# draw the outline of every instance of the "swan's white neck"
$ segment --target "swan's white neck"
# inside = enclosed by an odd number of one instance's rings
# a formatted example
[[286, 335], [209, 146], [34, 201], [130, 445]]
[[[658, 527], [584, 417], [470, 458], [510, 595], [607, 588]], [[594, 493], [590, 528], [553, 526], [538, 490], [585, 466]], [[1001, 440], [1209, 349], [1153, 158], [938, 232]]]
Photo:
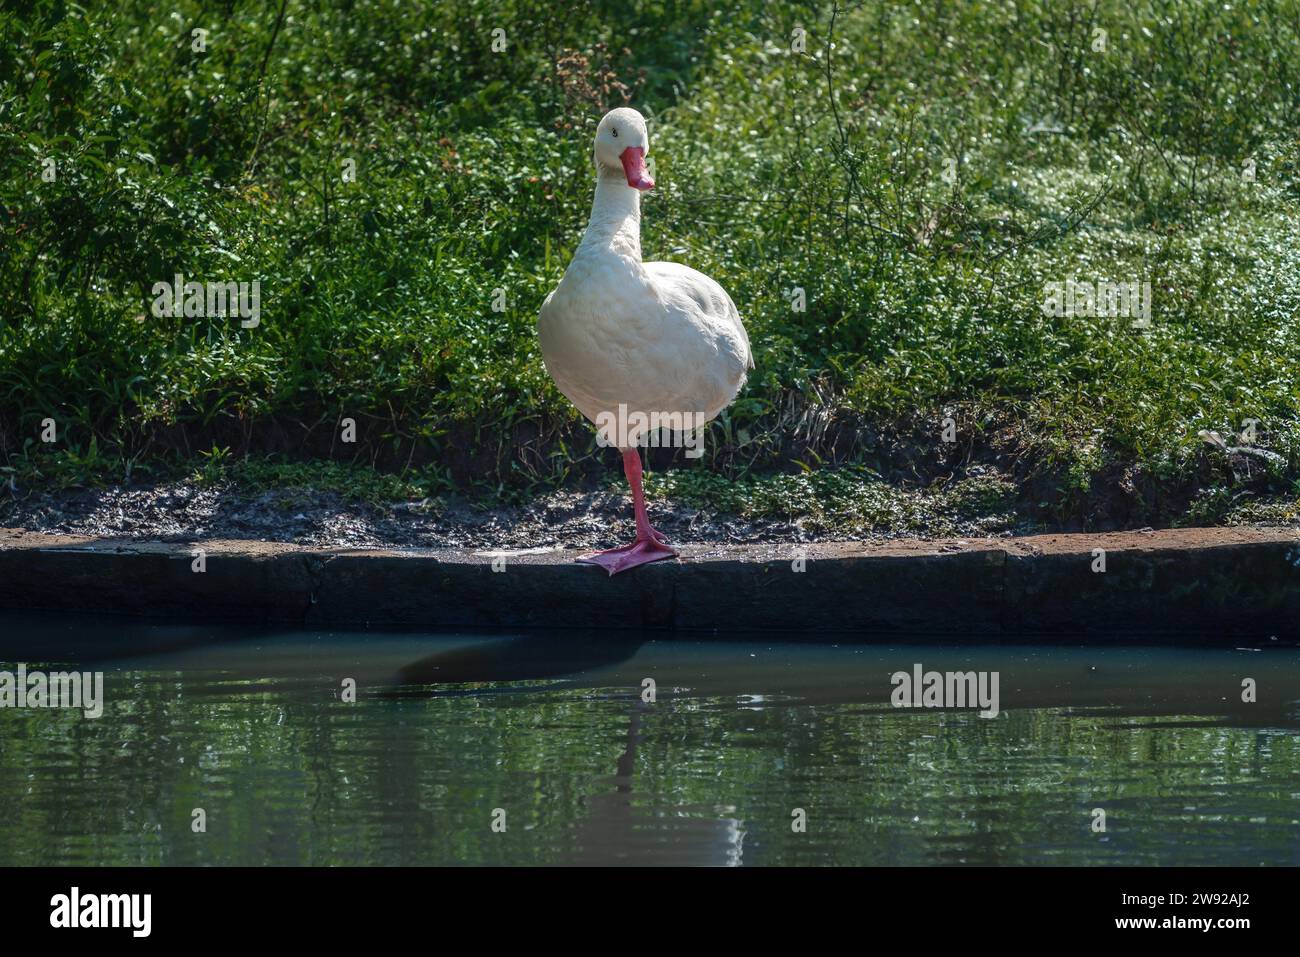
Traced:
[[598, 166], [596, 190], [589, 222], [583, 238], [574, 258], [590, 256], [614, 256], [640, 264], [642, 260], [640, 237], [640, 190], [628, 186], [622, 170], [614, 171]]

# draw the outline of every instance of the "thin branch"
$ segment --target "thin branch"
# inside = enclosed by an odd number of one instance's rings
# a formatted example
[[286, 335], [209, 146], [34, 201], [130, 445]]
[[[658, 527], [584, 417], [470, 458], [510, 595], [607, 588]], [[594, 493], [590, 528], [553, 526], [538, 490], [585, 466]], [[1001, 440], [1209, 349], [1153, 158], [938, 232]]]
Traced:
[[[280, 6], [270, 39], [264, 52], [256, 83], [259, 99], [262, 95], [262, 88], [267, 72], [272, 52], [285, 18], [288, 0], [281, 0]], [[247, 173], [251, 175], [255, 168], [257, 155], [262, 142], [269, 116], [270, 100], [269, 96], [265, 98], [261, 124], [253, 148], [245, 165]]]

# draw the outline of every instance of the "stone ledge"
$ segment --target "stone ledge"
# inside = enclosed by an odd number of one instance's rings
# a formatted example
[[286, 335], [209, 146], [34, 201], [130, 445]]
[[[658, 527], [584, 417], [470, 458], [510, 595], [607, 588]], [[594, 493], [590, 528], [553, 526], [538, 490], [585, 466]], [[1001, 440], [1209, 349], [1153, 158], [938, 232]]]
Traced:
[[[1105, 640], [1140, 634], [1223, 643], [1300, 638], [1300, 532], [1292, 528], [1237, 528], [1045, 535], [1011, 539], [898, 540], [890, 542], [684, 546], [681, 561], [652, 564], [610, 579], [598, 568], [575, 564], [576, 550], [499, 551], [317, 548], [253, 541], [205, 541], [188, 544], [102, 539], [0, 528], [0, 608], [321, 626], [421, 626], [433, 628], [599, 628], [721, 633], [777, 631], [844, 640], [878, 637], [951, 636], [992, 641], [1056, 635]], [[192, 572], [192, 549], [206, 553], [206, 572]], [[1093, 549], [1105, 549], [1106, 572], [1093, 572]], [[807, 556], [803, 572], [792, 569], [798, 548]]]

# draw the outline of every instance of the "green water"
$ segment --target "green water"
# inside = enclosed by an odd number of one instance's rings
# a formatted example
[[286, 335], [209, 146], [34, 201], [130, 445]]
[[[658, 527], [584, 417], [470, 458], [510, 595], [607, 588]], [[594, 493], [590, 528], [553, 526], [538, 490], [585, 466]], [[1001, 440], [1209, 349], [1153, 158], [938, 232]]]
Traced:
[[[1300, 864], [1300, 652], [1293, 648], [1223, 651], [1142, 647], [1026, 647], [637, 641], [610, 635], [459, 636], [262, 632], [0, 618], [0, 670], [68, 663], [105, 672], [105, 710], [99, 720], [66, 710], [0, 709], [0, 864], [279, 864], [568, 863], [811, 864]], [[1002, 714], [990, 721], [969, 710], [900, 710], [890, 706], [890, 675], [920, 662], [928, 670], [997, 670]], [[1257, 681], [1258, 703], [1241, 703], [1241, 681]], [[340, 700], [347, 678], [357, 682], [357, 702]], [[645, 677], [656, 681], [656, 701], [641, 700]], [[1106, 811], [1106, 831], [1093, 832], [1095, 808]], [[206, 832], [191, 828], [196, 807], [206, 813]], [[806, 812], [806, 832], [793, 830], [795, 808]], [[504, 812], [504, 832], [492, 828], [496, 809]]]

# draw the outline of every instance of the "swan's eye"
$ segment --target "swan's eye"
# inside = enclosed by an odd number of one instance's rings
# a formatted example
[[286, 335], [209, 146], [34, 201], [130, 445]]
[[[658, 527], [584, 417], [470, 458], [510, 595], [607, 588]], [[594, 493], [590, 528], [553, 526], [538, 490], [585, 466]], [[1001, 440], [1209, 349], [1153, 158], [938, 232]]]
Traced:
[[611, 131], [611, 135], [615, 138], [619, 137], [618, 136], [618, 132], [616, 128], [612, 128]]

